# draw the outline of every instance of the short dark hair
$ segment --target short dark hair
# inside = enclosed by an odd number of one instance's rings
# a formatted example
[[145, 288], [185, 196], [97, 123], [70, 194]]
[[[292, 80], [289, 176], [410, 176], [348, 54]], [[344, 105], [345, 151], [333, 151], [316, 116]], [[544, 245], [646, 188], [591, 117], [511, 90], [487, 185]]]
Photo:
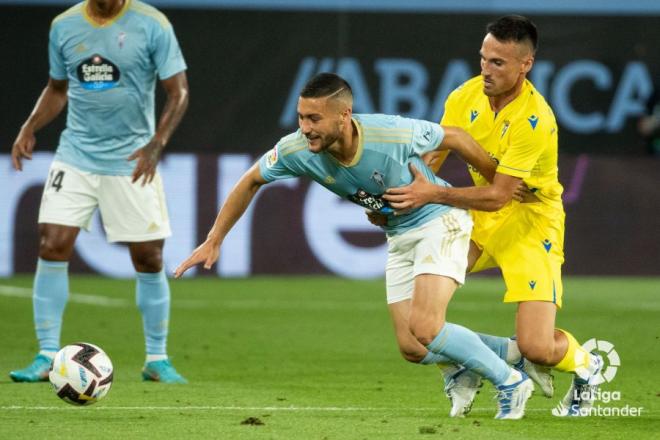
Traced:
[[524, 42], [531, 44], [533, 51], [536, 52], [538, 45], [538, 34], [536, 26], [531, 20], [526, 17], [518, 15], [508, 15], [500, 18], [488, 24], [486, 28], [487, 32], [493, 35], [497, 40], [505, 42], [512, 41], [517, 43]]
[[330, 96], [336, 94], [345, 96], [346, 93], [352, 98], [352, 90], [348, 82], [338, 75], [332, 73], [324, 72], [316, 75], [307, 82], [299, 95], [304, 98], [318, 98]]

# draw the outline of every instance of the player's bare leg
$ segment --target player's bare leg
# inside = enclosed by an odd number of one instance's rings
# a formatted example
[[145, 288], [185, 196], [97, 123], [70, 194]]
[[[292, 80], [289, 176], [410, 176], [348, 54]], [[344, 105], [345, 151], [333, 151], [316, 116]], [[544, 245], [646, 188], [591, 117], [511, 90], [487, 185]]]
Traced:
[[399, 349], [402, 356], [407, 361], [415, 363], [421, 363], [427, 355], [428, 351], [425, 346], [420, 343], [410, 331], [410, 327], [409, 320], [411, 308], [411, 300], [408, 299], [394, 303], [388, 305]]
[[429, 352], [425, 346], [420, 343], [410, 330], [409, 318], [411, 309], [411, 300], [407, 299], [396, 303], [389, 304], [389, 308], [399, 349], [403, 358], [409, 362], [427, 364], [438, 364], [443, 374], [445, 382], [445, 391], [451, 403], [450, 417], [465, 417], [470, 411], [475, 397], [481, 386], [481, 376], [459, 365], [455, 365], [450, 359]]
[[575, 377], [567, 393], [553, 413], [560, 416], [575, 415], [580, 415], [592, 406], [596, 385], [594, 381], [604, 362], [600, 356], [586, 352], [568, 331], [555, 328], [556, 305], [548, 302], [530, 301], [520, 303], [516, 319], [518, 345], [523, 356], [532, 361], [560, 371], [574, 373]]
[[422, 345], [426, 346], [430, 344], [439, 332], [445, 325], [445, 318], [448, 305], [457, 287], [457, 283], [453, 279], [442, 276], [426, 274], [415, 276], [414, 292], [412, 300], [409, 320], [410, 330], [413, 335]]
[[170, 299], [170, 292], [167, 278], [163, 270], [162, 252], [164, 245], [164, 240], [153, 240], [155, 241], [128, 243], [129, 249], [132, 261], [137, 273], [136, 298], [143, 320], [147, 354], [142, 376], [144, 380], [151, 380], [166, 383], [187, 383], [186, 379], [180, 375], [172, 365], [167, 355], [166, 348], [169, 321]]
[[68, 261], [72, 255], [76, 238], [80, 228], [46, 223], [40, 223], [39, 228], [39, 258], [35, 277], [33, 295], [33, 308], [35, 327], [40, 351], [29, 366], [21, 370], [11, 371], [10, 376], [15, 382], [33, 382], [44, 381], [48, 379], [48, 372], [55, 354], [60, 349], [60, 338], [62, 318], [68, 297]]
[[566, 334], [555, 328], [556, 305], [550, 302], [536, 301], [519, 302], [516, 318], [516, 334], [518, 346], [522, 356], [535, 363], [546, 366], [556, 366], [564, 357], [568, 349], [568, 340]]
[[[500, 397], [499, 401], [500, 407], [496, 418], [506, 418], [515, 419], [523, 416], [525, 403], [531, 394], [533, 387], [527, 376], [512, 369], [483, 343], [476, 334], [464, 327], [446, 322], [445, 317], [448, 304], [457, 286], [456, 281], [444, 276], [424, 274], [415, 277], [413, 297], [409, 304], [389, 305], [401, 352], [407, 360], [423, 363], [442, 363], [450, 360], [454, 363], [477, 372], [492, 381], [498, 388]], [[412, 339], [405, 334], [405, 317], [409, 307], [408, 326]], [[420, 360], [423, 353], [422, 347], [427, 349], [426, 355]]]
[[470, 240], [468, 255], [468, 262], [466, 270], [467, 274], [471, 272], [475, 264], [481, 256], [483, 252], [476, 244], [474, 241]]
[[[515, 339], [494, 336], [478, 333], [480, 337], [498, 356], [525, 373], [539, 386], [546, 397], [551, 397], [554, 391], [553, 386], [553, 379], [548, 368], [533, 363], [521, 356]], [[440, 365], [445, 381], [445, 392], [452, 403], [452, 412], [458, 414], [467, 414], [474, 398], [481, 387], [481, 377], [477, 374], [466, 369], [459, 369], [454, 365]], [[470, 241], [467, 271], [471, 271], [482, 254], [482, 250], [472, 241]]]
[[77, 227], [45, 223], [39, 224], [39, 258], [49, 261], [69, 261], [73, 252], [75, 241], [81, 228]]

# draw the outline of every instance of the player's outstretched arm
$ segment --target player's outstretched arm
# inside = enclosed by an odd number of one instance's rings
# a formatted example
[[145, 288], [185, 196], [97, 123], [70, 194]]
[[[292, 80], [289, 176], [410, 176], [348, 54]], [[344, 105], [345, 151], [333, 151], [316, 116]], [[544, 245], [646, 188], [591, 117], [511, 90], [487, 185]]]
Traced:
[[129, 161], [137, 159], [137, 163], [132, 176], [132, 182], [136, 182], [143, 176], [142, 185], [152, 181], [156, 173], [156, 168], [162, 152], [169, 141], [171, 136], [180, 122], [188, 106], [189, 98], [189, 91], [187, 78], [185, 70], [168, 78], [160, 81], [167, 95], [167, 99], [160, 117], [156, 132], [152, 139], [144, 146], [133, 152], [128, 158]]
[[66, 106], [67, 99], [68, 81], [49, 78], [48, 84], [42, 92], [35, 105], [33, 110], [28, 118], [21, 128], [16, 138], [12, 147], [12, 158], [13, 166], [17, 171], [22, 171], [22, 159], [26, 159], [31, 160], [34, 147], [36, 142], [35, 133], [40, 129], [52, 121], [62, 110]]
[[261, 175], [258, 163], [255, 163], [241, 178], [231, 192], [220, 210], [212, 227], [207, 236], [206, 241], [196, 248], [190, 256], [177, 267], [174, 274], [176, 278], [180, 277], [191, 267], [204, 262], [204, 269], [209, 269], [218, 259], [220, 247], [226, 235], [245, 212], [259, 188], [267, 183]]
[[447, 126], [442, 126], [445, 134], [443, 139], [439, 146], [440, 154], [445, 150], [453, 151], [467, 163], [472, 166], [490, 182], [493, 182], [497, 165], [488, 155], [472, 136], [462, 129], [457, 127]]

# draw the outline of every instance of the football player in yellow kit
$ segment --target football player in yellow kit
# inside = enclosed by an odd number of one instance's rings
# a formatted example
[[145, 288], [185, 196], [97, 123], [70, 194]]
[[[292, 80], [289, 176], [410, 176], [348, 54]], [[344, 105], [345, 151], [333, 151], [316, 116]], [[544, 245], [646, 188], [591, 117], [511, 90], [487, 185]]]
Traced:
[[[586, 352], [569, 332], [555, 327], [556, 310], [562, 306], [561, 266], [563, 262], [564, 212], [561, 198], [562, 188], [558, 180], [558, 128], [552, 109], [526, 77], [533, 65], [538, 39], [536, 26], [523, 16], [505, 16], [489, 24], [481, 48], [481, 74], [469, 80], [452, 92], [446, 103], [441, 125], [460, 127], [472, 135], [497, 164], [495, 177], [489, 182], [473, 168], [469, 170], [476, 186], [464, 188], [453, 188], [434, 185], [417, 172], [413, 183], [404, 187], [389, 189], [385, 197], [394, 208], [403, 211], [416, 208], [427, 203], [441, 203], [471, 210], [474, 222], [468, 268], [471, 273], [492, 267], [500, 267], [506, 286], [504, 302], [517, 302], [516, 340], [482, 334], [485, 342], [503, 358], [523, 368], [529, 362], [576, 374], [571, 388], [560, 404], [560, 415], [576, 415], [593, 404], [593, 390], [595, 379], [603, 365], [600, 356]], [[468, 412], [479, 382], [468, 370], [454, 367], [450, 374], [445, 374], [447, 392], [453, 402], [452, 415], [463, 415]], [[522, 182], [527, 186], [531, 194], [522, 203], [513, 199], [516, 189]], [[446, 154], [429, 159], [437, 171], [444, 160]], [[552, 395], [552, 382], [541, 384], [546, 396]]]

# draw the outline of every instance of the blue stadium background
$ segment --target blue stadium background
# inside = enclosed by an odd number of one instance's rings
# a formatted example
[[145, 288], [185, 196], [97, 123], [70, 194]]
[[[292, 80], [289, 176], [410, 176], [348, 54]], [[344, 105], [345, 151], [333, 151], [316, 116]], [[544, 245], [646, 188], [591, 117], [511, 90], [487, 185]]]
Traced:
[[[344, 0], [305, 1], [299, 0], [156, 0], [149, 2], [165, 12], [173, 24], [189, 66], [192, 105], [173, 139], [162, 165], [175, 234], [166, 247], [166, 263], [173, 268], [204, 237], [217, 208], [242, 172], [280, 137], [296, 128], [295, 103], [300, 85], [317, 71], [332, 70], [344, 75], [356, 90], [355, 112], [382, 112], [435, 120], [441, 117], [444, 99], [452, 89], [478, 71], [478, 52], [486, 23], [501, 14], [520, 13], [530, 16], [539, 26], [541, 41], [531, 79], [553, 106], [560, 125], [560, 178], [565, 187], [567, 223], [565, 272], [573, 274], [660, 274], [660, 233], [659, 158], [649, 155], [636, 127], [648, 99], [660, 79], [660, 2], [652, 0], [591, 1], [425, 0], [396, 1]], [[361, 210], [300, 179], [267, 187], [248, 214], [227, 239], [216, 274], [223, 276], [245, 276], [262, 273], [332, 273], [359, 278], [381, 276], [385, 256], [383, 235], [365, 222]], [[9, 152], [13, 139], [47, 80], [47, 39], [50, 20], [74, 1], [0, 1], [0, 49], [4, 62], [0, 73], [3, 101], [0, 136], [0, 277], [34, 270], [37, 248], [36, 219], [42, 183], [64, 121], [62, 117], [38, 134], [38, 154], [22, 174], [11, 170]], [[91, 233], [80, 236], [71, 270], [121, 277], [133, 274], [124, 246], [106, 244], [97, 220]], [[447, 179], [458, 185], [469, 183], [463, 165], [452, 161], [444, 172]]]

